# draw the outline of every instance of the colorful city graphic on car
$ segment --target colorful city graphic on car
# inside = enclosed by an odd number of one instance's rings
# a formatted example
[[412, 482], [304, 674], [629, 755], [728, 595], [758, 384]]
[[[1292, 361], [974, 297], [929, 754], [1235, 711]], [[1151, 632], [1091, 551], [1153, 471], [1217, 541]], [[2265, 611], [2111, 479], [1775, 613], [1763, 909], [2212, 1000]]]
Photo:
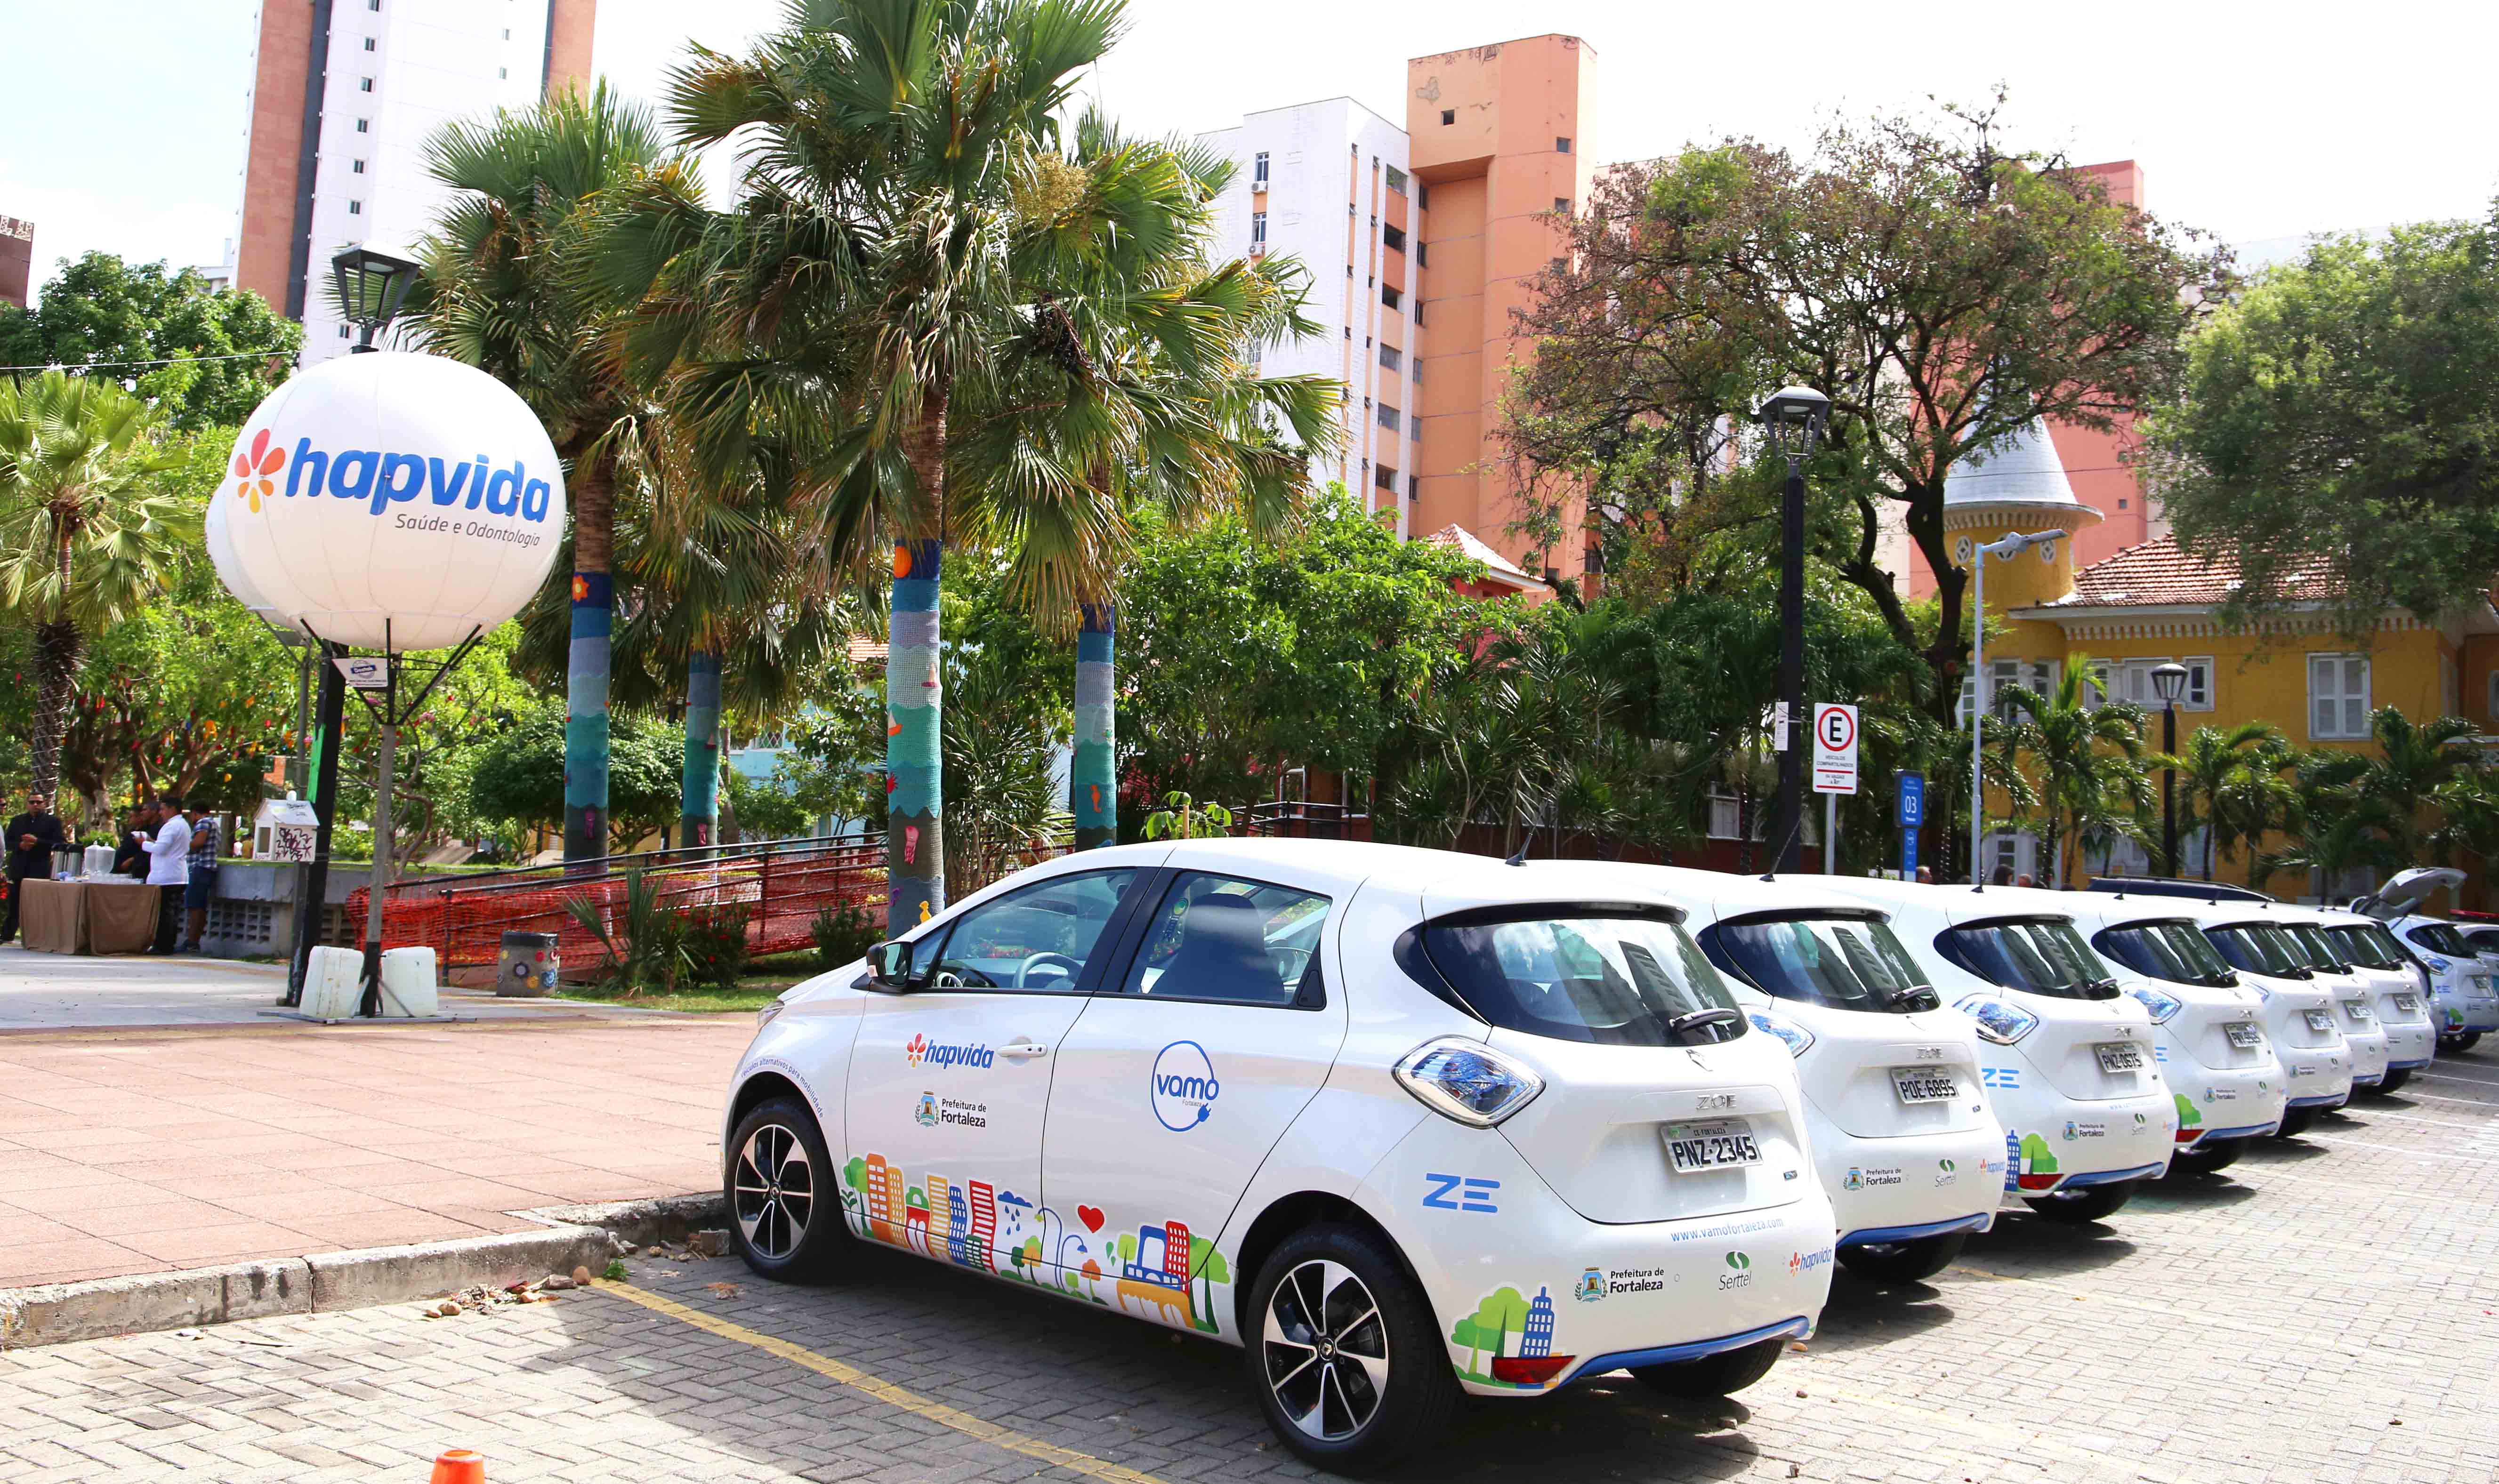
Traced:
[[1576, 1359], [1575, 1355], [1552, 1353], [1556, 1316], [1548, 1287], [1541, 1286], [1532, 1301], [1517, 1288], [1505, 1286], [1484, 1295], [1472, 1312], [1457, 1319], [1450, 1330], [1451, 1357], [1463, 1379], [1483, 1385], [1532, 1391], [1550, 1386]]
[[841, 1198], [852, 1230], [862, 1237], [1002, 1278], [1009, 1278], [1176, 1328], [1213, 1335], [1224, 1333], [1230, 1283], [1228, 1264], [1213, 1243], [1179, 1221], [1147, 1224], [1134, 1231], [1105, 1235], [1106, 1217], [1100, 1208], [1079, 1203], [1075, 1222], [983, 1179], [955, 1180], [932, 1172], [914, 1184], [899, 1166], [873, 1152], [850, 1160], [844, 1169]]

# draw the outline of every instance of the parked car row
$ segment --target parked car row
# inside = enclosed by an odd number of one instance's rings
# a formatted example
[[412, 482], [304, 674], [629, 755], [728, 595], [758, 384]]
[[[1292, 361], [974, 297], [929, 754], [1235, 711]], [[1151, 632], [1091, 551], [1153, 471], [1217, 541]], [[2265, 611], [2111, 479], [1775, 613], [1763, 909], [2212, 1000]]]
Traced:
[[1606, 862], [1516, 862], [1363, 843], [1254, 840], [1129, 845], [1059, 859], [1012, 877], [769, 1006], [734, 1078], [724, 1125], [725, 1185], [740, 1255], [767, 1278], [838, 1274], [875, 1242], [1233, 1344], [1277, 1435], [1306, 1461], [1343, 1471], [1382, 1466], [1439, 1431], [1460, 1395], [1527, 1398], [1614, 1371], [1675, 1397], [1720, 1397], [1757, 1381], [1818, 1322], [1836, 1264], [1883, 1282], [1930, 1277], [2006, 1211], [2094, 1222], [2171, 1171], [2212, 1173], [2369, 1088], [2388, 1088], [2483, 1028], [2491, 973], [2392, 883], [2372, 917], [2233, 897], [1941, 887], [1854, 878], [1758, 878]]

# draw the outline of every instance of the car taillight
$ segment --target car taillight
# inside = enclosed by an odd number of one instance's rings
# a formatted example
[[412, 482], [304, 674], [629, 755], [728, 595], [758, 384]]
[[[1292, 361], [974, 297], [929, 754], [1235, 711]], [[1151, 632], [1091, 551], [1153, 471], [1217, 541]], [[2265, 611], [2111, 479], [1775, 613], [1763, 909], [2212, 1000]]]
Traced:
[[1548, 1355], [1533, 1357], [1520, 1356], [1497, 1357], [1491, 1361], [1491, 1373], [1494, 1379], [1505, 1383], [1542, 1386], [1548, 1383], [1564, 1371], [1576, 1357], [1570, 1355]]

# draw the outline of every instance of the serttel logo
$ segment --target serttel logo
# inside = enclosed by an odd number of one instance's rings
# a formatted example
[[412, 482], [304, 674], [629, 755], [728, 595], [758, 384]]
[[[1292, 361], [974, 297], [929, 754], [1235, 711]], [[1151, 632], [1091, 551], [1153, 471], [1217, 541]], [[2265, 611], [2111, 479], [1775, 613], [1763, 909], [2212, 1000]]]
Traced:
[[422, 494], [434, 508], [476, 511], [536, 523], [547, 519], [554, 492], [548, 479], [533, 476], [520, 459], [497, 468], [482, 452], [466, 462], [403, 452], [362, 449], [317, 450], [308, 437], [299, 438], [292, 452], [270, 446], [269, 430], [263, 428], [234, 462], [237, 499], [255, 514], [278, 493], [274, 475], [284, 468], [283, 495], [288, 499], [320, 497], [366, 500], [376, 517], [395, 503], [414, 503]]
[[1737, 1250], [1725, 1253], [1725, 1263], [1729, 1268], [1740, 1271], [1749, 1269], [1752, 1265], [1748, 1253]]

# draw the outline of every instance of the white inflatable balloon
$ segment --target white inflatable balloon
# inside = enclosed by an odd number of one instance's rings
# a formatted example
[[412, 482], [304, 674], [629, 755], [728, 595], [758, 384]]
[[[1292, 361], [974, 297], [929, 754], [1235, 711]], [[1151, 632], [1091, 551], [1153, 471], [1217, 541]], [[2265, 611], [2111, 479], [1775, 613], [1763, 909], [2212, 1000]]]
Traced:
[[271, 393], [245, 424], [205, 527], [211, 559], [229, 592], [273, 622], [351, 648], [403, 651], [447, 648], [511, 618], [541, 586], [558, 551], [566, 510], [560, 464], [545, 432], [521, 399], [490, 375], [455, 361], [428, 355], [381, 352], [339, 357], [294, 376]]

